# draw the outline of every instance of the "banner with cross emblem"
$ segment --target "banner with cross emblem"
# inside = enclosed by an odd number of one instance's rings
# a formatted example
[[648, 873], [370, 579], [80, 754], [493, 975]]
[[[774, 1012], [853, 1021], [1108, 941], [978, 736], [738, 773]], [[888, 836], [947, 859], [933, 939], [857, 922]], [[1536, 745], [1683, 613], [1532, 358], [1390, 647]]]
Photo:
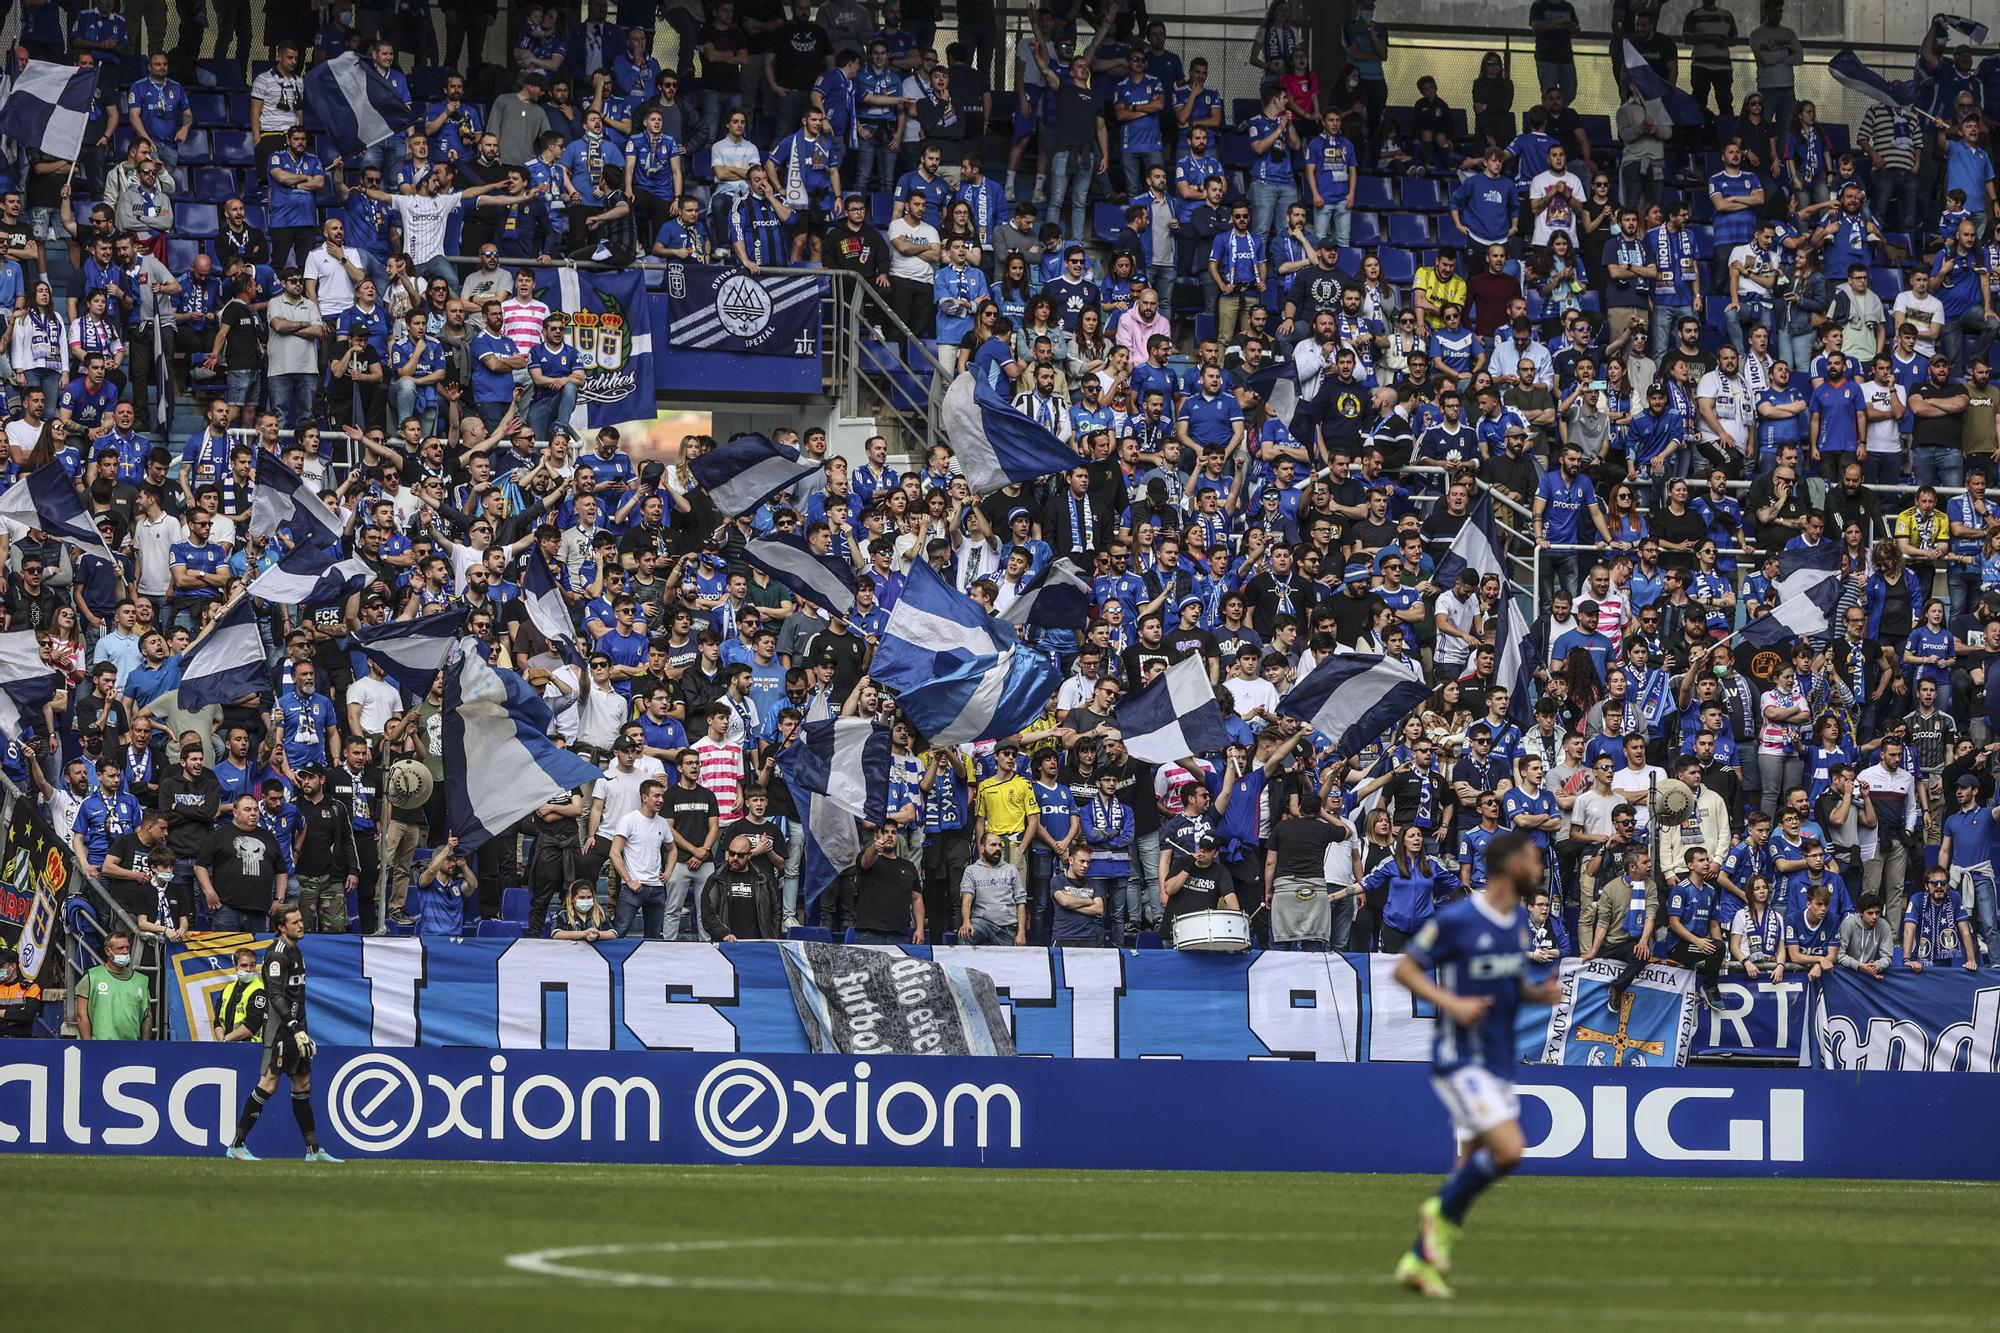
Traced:
[[1693, 1041], [1696, 1022], [1694, 973], [1688, 969], [1656, 963], [1645, 965], [1621, 995], [1611, 989], [1624, 967], [1614, 961], [1565, 959], [1559, 973], [1561, 998], [1554, 1007], [1531, 1006], [1521, 1009], [1516, 1026], [1517, 1050], [1523, 1063], [1621, 1067], [1684, 1066]]

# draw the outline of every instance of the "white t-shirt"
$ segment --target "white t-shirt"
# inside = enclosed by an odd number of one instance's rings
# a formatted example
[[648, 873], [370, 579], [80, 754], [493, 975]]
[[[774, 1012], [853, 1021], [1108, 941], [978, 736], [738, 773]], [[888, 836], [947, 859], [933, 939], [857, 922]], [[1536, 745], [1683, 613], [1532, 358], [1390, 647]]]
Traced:
[[663, 847], [671, 841], [672, 829], [671, 822], [662, 816], [648, 816], [635, 809], [624, 815], [615, 828], [612, 836], [626, 839], [623, 851], [624, 863], [634, 880], [645, 887], [661, 884], [664, 861]]
[[1567, 187], [1567, 198], [1555, 200], [1536, 214], [1532, 244], [1546, 245], [1555, 231], [1567, 232], [1574, 243], [1579, 240], [1576, 204], [1588, 195], [1582, 183], [1575, 175], [1567, 171], [1560, 174], [1545, 169], [1530, 182], [1528, 194], [1530, 201], [1538, 201]]
[[1247, 721], [1260, 708], [1275, 711], [1279, 702], [1277, 690], [1268, 680], [1258, 677], [1248, 680], [1230, 677], [1222, 682], [1229, 689], [1239, 717]]
[[1654, 784], [1668, 776], [1664, 770], [1650, 763], [1636, 769], [1626, 766], [1614, 772], [1612, 780], [1613, 789], [1619, 800], [1634, 805], [1637, 832], [1643, 835], [1649, 826], [1648, 798]]
[[134, 527], [134, 543], [138, 558], [138, 592], [151, 597], [165, 597], [170, 590], [171, 547], [182, 538], [183, 527], [179, 520], [163, 511], [157, 520], [138, 519]]
[[355, 286], [344, 264], [330, 256], [323, 245], [315, 248], [309, 253], [303, 269], [303, 276], [310, 283], [317, 283], [314, 289], [321, 316], [330, 319], [354, 306]]
[[641, 785], [649, 778], [664, 778], [664, 768], [658, 757], [641, 754], [630, 772], [623, 771], [615, 760], [595, 786], [592, 798], [604, 801], [604, 809], [598, 825], [599, 836], [609, 841], [625, 816], [638, 810]]
[[[1907, 290], [1898, 295], [1892, 308], [1896, 317], [1893, 322], [1899, 325], [1907, 318], [1921, 329], [1934, 324], [1942, 324], [1944, 316], [1941, 301], [1934, 295], [1919, 297]], [[1915, 351], [1922, 357], [1929, 358], [1935, 354], [1935, 340], [1919, 332], [1915, 342]]]
[[[937, 266], [921, 256], [901, 254], [892, 244], [888, 259], [889, 276], [917, 281], [929, 284], [934, 281]], [[899, 239], [933, 247], [939, 243], [938, 231], [927, 223], [913, 225], [904, 218], [898, 217], [889, 225], [888, 238], [892, 243]]]
[[414, 264], [421, 265], [444, 254], [446, 226], [463, 200], [463, 194], [457, 191], [438, 195], [397, 195], [395, 205], [402, 217], [404, 226], [404, 248]]
[[349, 686], [348, 701], [360, 703], [359, 717], [362, 730], [369, 735], [378, 736], [385, 730], [386, 724], [400, 708], [402, 700], [401, 692], [386, 680], [378, 680], [370, 676], [357, 679]]
[[[1713, 399], [1715, 416], [1732, 446], [1741, 449], [1749, 438], [1751, 409], [1747, 390], [1741, 378], [1736, 376], [1724, 376], [1720, 370], [1711, 370], [1704, 374], [1696, 389], [1696, 399]], [[1704, 439], [1714, 440], [1714, 436], [1704, 418], [1699, 425]]]
[[[1900, 454], [1902, 446], [1898, 421], [1890, 418], [1869, 420], [1866, 430], [1866, 445], [1869, 453]], [[1870, 379], [1857, 382], [1868, 408], [1872, 411], [1888, 411], [1893, 403], [1906, 402], [1906, 392], [1900, 384], [1882, 385]]]
[[[1443, 613], [1452, 626], [1469, 633], [1478, 617], [1479, 601], [1477, 595], [1462, 600], [1453, 589], [1441, 593], [1434, 604], [1434, 611]], [[1434, 657], [1437, 662], [1453, 666], [1462, 665], [1470, 658], [1471, 649], [1465, 640], [1441, 634], [1437, 638]]]
[[[740, 142], [733, 142], [726, 136], [711, 145], [711, 162], [713, 166], [732, 166], [746, 170], [763, 160], [758, 148], [746, 137]], [[747, 178], [719, 182], [715, 193], [732, 197], [746, 197], [749, 191]]]
[[1595, 836], [1609, 836], [1612, 832], [1612, 812], [1624, 800], [1615, 791], [1602, 795], [1597, 794], [1593, 788], [1578, 795], [1572, 807], [1571, 822], [1587, 834]]

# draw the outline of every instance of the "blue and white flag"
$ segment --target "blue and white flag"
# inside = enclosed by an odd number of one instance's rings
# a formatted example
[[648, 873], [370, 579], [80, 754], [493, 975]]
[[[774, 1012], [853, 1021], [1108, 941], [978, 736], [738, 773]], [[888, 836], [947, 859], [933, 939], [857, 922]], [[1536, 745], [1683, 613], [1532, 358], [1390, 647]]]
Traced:
[[577, 351], [579, 366], [586, 374], [570, 424], [579, 440], [589, 438], [584, 432], [639, 421], [650, 422], [658, 415], [651, 310], [642, 272], [585, 272], [572, 267], [537, 270], [537, 291], [552, 308], [570, 314], [564, 338]]
[[0, 633], [0, 732], [11, 739], [21, 737], [24, 722], [32, 721], [39, 732], [42, 710], [63, 683], [63, 675], [43, 660], [34, 630]]
[[985, 495], [1017, 482], [1026, 482], [1067, 470], [1084, 461], [1078, 453], [984, 385], [969, 372], [957, 375], [940, 404], [940, 421], [973, 495]]
[[1299, 719], [1331, 739], [1334, 749], [1341, 755], [1353, 757], [1412, 712], [1429, 696], [1429, 686], [1413, 677], [1405, 667], [1375, 653], [1329, 656], [1282, 698], [1277, 711], [1282, 715]]
[[401, 687], [420, 697], [425, 695], [459, 638], [465, 617], [463, 608], [438, 612], [409, 621], [389, 621], [378, 627], [358, 630], [349, 637], [356, 648], [383, 667], [385, 675]]
[[1521, 1063], [1580, 1066], [1673, 1068], [1685, 1065], [1697, 1029], [1693, 970], [1656, 963], [1644, 966], [1637, 976], [1625, 979], [1626, 990], [1614, 997], [1611, 988], [1621, 980], [1622, 964], [1612, 961], [1565, 958], [1556, 971], [1560, 998], [1556, 1006], [1524, 1005], [1516, 1012], [1516, 1056]]
[[577, 628], [561, 590], [560, 580], [541, 551], [538, 543], [530, 543], [523, 557], [521, 584], [522, 603], [532, 625], [550, 644], [557, 654], [567, 661], [581, 661], [581, 656], [577, 643]]
[[376, 576], [373, 570], [358, 558], [333, 559], [323, 550], [302, 547], [292, 551], [252, 580], [247, 590], [253, 598], [279, 604], [306, 607], [323, 606], [341, 602], [373, 581]]
[[62, 161], [74, 161], [79, 157], [94, 106], [101, 65], [82, 70], [74, 66], [30, 59], [6, 84], [0, 106], [0, 134]]
[[819, 354], [819, 310], [824, 280], [814, 277], [752, 275], [737, 267], [673, 262], [667, 266], [665, 289], [668, 345], [676, 350], [818, 358]]
[[1131, 755], [1143, 762], [1166, 764], [1224, 749], [1230, 738], [1202, 657], [1192, 653], [1162, 672], [1151, 684], [1117, 704], [1113, 715]]
[[1496, 617], [1495, 636], [1497, 655], [1495, 680], [1509, 690], [1508, 718], [1524, 729], [1534, 726], [1533, 694], [1535, 658], [1532, 649], [1530, 624], [1520, 613], [1511, 589], [1503, 588]]
[[791, 489], [818, 473], [824, 464], [802, 459], [797, 450], [776, 444], [761, 434], [747, 434], [724, 443], [693, 460], [689, 466], [695, 478], [723, 514], [731, 518], [752, 511], [777, 492]]
[[417, 117], [415, 109], [403, 99], [375, 66], [351, 51], [309, 68], [304, 77], [305, 104], [332, 141], [338, 155], [349, 156], [405, 131]]
[[1502, 568], [1490, 494], [1482, 489], [1445, 554], [1439, 559], [1431, 582], [1439, 589], [1451, 588], [1462, 570], [1470, 568], [1480, 577], [1501, 573]]
[[1017, 735], [1039, 717], [1059, 683], [1059, 670], [1052, 655], [1021, 644], [1002, 653], [979, 658], [938, 679], [897, 694], [901, 715], [933, 746], [962, 744]]
[[600, 779], [603, 771], [550, 740], [551, 711], [536, 691], [515, 673], [490, 666], [471, 640], [461, 640], [456, 660], [445, 662], [443, 708], [448, 831], [457, 834], [461, 849], [469, 852], [502, 834], [540, 805]]
[[267, 449], [255, 449], [255, 480], [249, 529], [252, 538], [267, 539], [282, 529], [290, 539], [294, 549], [330, 550], [338, 546], [344, 524], [301, 477]]
[[1281, 357], [1245, 377], [1244, 388], [1263, 400], [1271, 416], [1290, 426], [1296, 415], [1298, 407], [1298, 375], [1296, 363], [1288, 357]]
[[252, 599], [240, 594], [217, 616], [181, 657], [181, 673], [178, 689], [180, 709], [195, 711], [211, 705], [223, 705], [268, 689], [272, 681]]
[[886, 823], [892, 743], [891, 729], [866, 718], [846, 717], [808, 723], [801, 730], [800, 742], [787, 748], [780, 760], [779, 769], [791, 794], [807, 793], [878, 827]]
[[809, 908], [836, 882], [840, 875], [855, 866], [862, 847], [856, 818], [830, 799], [813, 797], [807, 790], [793, 791], [794, 803], [799, 812], [804, 838], [802, 857], [801, 890], [804, 904]]
[[1656, 123], [1678, 126], [1691, 126], [1703, 124], [1706, 118], [1700, 103], [1656, 72], [1628, 39], [1622, 49], [1624, 72], [1627, 79], [1637, 91], [1649, 114]]
[[1938, 21], [1946, 30], [1947, 44], [1952, 46], [1963, 45], [1984, 46], [1989, 34], [1989, 28], [1987, 24], [1968, 18], [1955, 15], [1939, 14]]
[[1748, 622], [1740, 632], [1742, 643], [1753, 648], [1769, 648], [1798, 639], [1827, 635], [1841, 589], [1839, 544], [1825, 539], [1817, 547], [1788, 549], [1780, 552], [1780, 577], [1771, 589], [1778, 599], [1769, 613]]
[[797, 596], [825, 610], [831, 616], [845, 618], [851, 616], [856, 602], [857, 580], [851, 564], [837, 557], [817, 555], [806, 538], [792, 533], [773, 533], [750, 542], [742, 552], [743, 559], [792, 591]]
[[980, 606], [950, 584], [924, 561], [913, 562], [901, 594], [887, 617], [871, 666], [871, 677], [898, 694], [924, 685], [974, 660], [989, 659], [1014, 647], [1020, 641], [1013, 626], [986, 613]]
[[1067, 556], [1050, 560], [1036, 576], [1028, 581], [1012, 603], [998, 615], [1000, 619], [1017, 626], [1081, 631], [1087, 623], [1093, 600], [1093, 588]]
[[79, 551], [108, 560], [115, 559], [103, 544], [95, 519], [85, 510], [82, 496], [61, 461], [49, 463], [20, 479], [0, 495], [0, 520], [50, 536]]
[[1895, 109], [1913, 107], [1918, 97], [1914, 80], [1891, 81], [1865, 64], [1850, 46], [1838, 52], [1828, 63], [1828, 73], [1841, 85], [1871, 100]]

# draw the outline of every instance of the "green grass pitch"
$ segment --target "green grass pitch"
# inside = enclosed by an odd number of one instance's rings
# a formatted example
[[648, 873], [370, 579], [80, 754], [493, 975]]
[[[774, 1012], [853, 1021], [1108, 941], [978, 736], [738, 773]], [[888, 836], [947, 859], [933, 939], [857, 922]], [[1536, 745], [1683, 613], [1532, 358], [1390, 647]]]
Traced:
[[1432, 1177], [1397, 1176], [369, 1164], [15, 1157], [6, 1172], [15, 1226], [8, 1267], [14, 1308], [60, 1314], [65, 1327], [127, 1321], [373, 1331], [476, 1328], [1015, 1330], [1327, 1329], [1461, 1324], [1482, 1329], [1991, 1328], [2000, 1275], [2000, 1188], [1974, 1184], [1513, 1178], [1479, 1201], [1457, 1253], [1455, 1302], [1425, 1302], [1389, 1282]]

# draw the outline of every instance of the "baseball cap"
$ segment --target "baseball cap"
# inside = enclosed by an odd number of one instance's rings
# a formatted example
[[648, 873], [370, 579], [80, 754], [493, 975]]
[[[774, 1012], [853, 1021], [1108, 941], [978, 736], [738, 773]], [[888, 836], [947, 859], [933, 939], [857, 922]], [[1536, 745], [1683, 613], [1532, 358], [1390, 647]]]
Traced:
[[1212, 834], [1202, 834], [1196, 842], [1197, 849], [1215, 850], [1219, 848], [1219, 842], [1216, 836]]
[[616, 752], [627, 752], [636, 751], [642, 748], [639, 741], [635, 738], [630, 736], [621, 736], [615, 740], [611, 748]]
[[1976, 790], [1979, 786], [1979, 779], [1974, 775], [1969, 773], [1961, 775], [1957, 782], [1956, 787], [1961, 790], [1971, 788]]
[[327, 769], [319, 763], [308, 763], [298, 768], [297, 773], [300, 778], [308, 776], [317, 776], [323, 778], [327, 777]]
[[1330, 235], [1321, 235], [1316, 240], [1316, 245], [1318, 249], [1335, 250], [1339, 248], [1336, 238]]

